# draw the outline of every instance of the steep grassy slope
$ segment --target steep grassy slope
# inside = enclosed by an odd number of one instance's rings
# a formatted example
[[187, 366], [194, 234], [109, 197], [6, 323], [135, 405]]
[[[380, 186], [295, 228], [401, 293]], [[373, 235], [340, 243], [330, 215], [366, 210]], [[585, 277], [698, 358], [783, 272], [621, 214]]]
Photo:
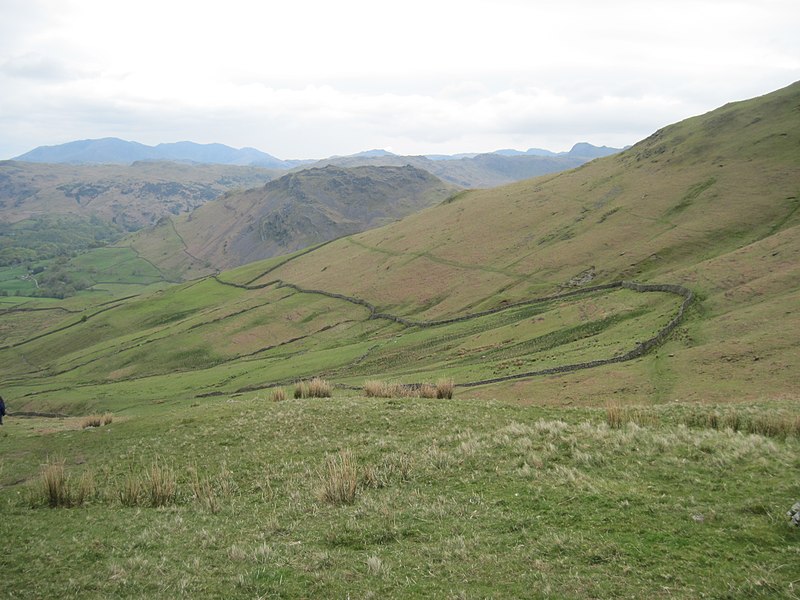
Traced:
[[151, 261], [175, 273], [190, 277], [216, 270], [230, 268], [260, 259], [283, 254], [390, 222], [441, 202], [456, 192], [458, 188], [444, 183], [425, 171], [409, 167], [361, 167], [346, 169], [330, 166], [320, 169], [309, 169], [286, 175], [262, 187], [226, 195], [217, 202], [208, 203], [187, 217], [165, 221], [152, 231], [145, 231], [126, 242]]

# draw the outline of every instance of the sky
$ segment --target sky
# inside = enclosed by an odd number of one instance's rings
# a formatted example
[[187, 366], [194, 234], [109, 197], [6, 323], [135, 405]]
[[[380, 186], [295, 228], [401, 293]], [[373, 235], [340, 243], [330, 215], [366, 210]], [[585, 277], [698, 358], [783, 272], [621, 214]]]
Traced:
[[405, 0], [394, 2], [357, 0], [278, 2], [233, 0], [0, 0], [0, 159], [13, 157], [37, 147], [82, 139], [117, 137], [151, 145], [185, 140], [255, 148], [284, 159], [325, 157], [381, 148], [400, 154], [447, 154], [539, 147], [561, 152], [582, 141], [617, 147], [633, 144], [663, 126], [732, 102], [768, 93], [800, 79], [800, 3], [796, 0], [725, 1], [721, 0]]

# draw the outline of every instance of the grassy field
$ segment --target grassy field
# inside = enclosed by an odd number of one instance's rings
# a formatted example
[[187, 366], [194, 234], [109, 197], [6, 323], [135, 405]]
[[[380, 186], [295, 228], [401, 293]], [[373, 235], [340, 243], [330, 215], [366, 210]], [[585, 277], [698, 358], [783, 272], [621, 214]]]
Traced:
[[[800, 390], [800, 230], [798, 160], [800, 83], [763, 98], [736, 104], [667, 128], [624, 152], [571, 171], [492, 190], [472, 191], [394, 224], [297, 253], [206, 276], [170, 286], [190, 258], [175, 231], [149, 250], [171, 258], [156, 269], [136, 253], [136, 240], [84, 258], [84, 269], [106, 282], [67, 300], [0, 297], [0, 390], [11, 414], [0, 431], [0, 534], [7, 542], [0, 557], [4, 588], [11, 597], [388, 597], [495, 598], [544, 597], [797, 597], [800, 531], [789, 527], [785, 513], [799, 498]], [[474, 382], [622, 355], [653, 336], [675, 317], [684, 298], [673, 294], [585, 288], [622, 280], [684, 285], [697, 298], [665, 343], [635, 360], [583, 370], [470, 386]], [[364, 398], [363, 383], [430, 384], [455, 381], [454, 399]], [[333, 398], [293, 399], [295, 382], [321, 376], [333, 384]]]
[[[707, 428], [708, 414], [731, 415], [738, 409], [674, 405], [630, 411], [634, 421], [611, 427], [603, 409], [547, 409], [471, 400], [367, 399], [353, 396], [278, 402], [250, 394], [222, 401], [211, 399], [136, 406], [115, 412], [112, 424], [81, 430], [79, 419], [10, 418], [0, 434], [4, 553], [0, 557], [5, 592], [15, 597], [173, 597], [180, 594], [210, 597], [476, 597], [796, 597], [796, 565], [800, 531], [789, 528], [784, 513], [795, 500], [798, 439]], [[44, 464], [63, 464], [72, 500], [82, 505], [52, 509], [40, 485]], [[331, 461], [340, 461], [343, 453], [351, 468], [336, 473], [352, 483], [353, 499], [325, 500]], [[795, 407], [773, 404], [739, 410], [739, 419], [790, 414]]]

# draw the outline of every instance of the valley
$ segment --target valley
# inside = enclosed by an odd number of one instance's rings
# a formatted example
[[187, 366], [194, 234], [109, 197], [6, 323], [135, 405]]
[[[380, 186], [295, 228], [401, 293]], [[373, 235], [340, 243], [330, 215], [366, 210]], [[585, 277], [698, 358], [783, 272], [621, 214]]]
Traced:
[[[568, 170], [485, 189], [461, 189], [412, 166], [325, 166], [296, 171], [244, 192], [230, 192], [184, 216], [166, 216], [154, 227], [71, 259], [74, 266], [96, 275], [90, 287], [64, 299], [0, 296], [0, 389], [9, 413], [0, 432], [0, 535], [10, 542], [0, 566], [16, 597], [70, 596], [391, 597], [795, 597], [798, 530], [787, 525], [786, 511], [798, 498], [794, 478], [800, 441], [800, 337], [800, 118], [800, 82], [666, 127], [627, 149]], [[331, 396], [302, 397], [300, 383], [327, 381]], [[452, 397], [421, 397], [423, 385], [452, 382]], [[374, 397], [367, 388], [371, 380], [395, 385], [394, 397]], [[46, 490], [47, 477], [60, 477], [60, 501]]]

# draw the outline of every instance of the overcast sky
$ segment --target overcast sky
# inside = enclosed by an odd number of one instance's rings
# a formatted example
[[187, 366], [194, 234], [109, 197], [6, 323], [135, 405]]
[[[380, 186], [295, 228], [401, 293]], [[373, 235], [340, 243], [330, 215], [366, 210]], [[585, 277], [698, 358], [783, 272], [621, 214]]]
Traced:
[[800, 2], [796, 0], [656, 0], [527, 0], [324, 0], [267, 2], [239, 0], [0, 0], [0, 158], [10, 158], [38, 146], [89, 138], [116, 137], [152, 144], [185, 140], [254, 147], [282, 158], [316, 158], [382, 147], [401, 154], [457, 153], [535, 147], [566, 151], [578, 140], [615, 147], [634, 143], [660, 127], [733, 101], [764, 94], [800, 79]]

